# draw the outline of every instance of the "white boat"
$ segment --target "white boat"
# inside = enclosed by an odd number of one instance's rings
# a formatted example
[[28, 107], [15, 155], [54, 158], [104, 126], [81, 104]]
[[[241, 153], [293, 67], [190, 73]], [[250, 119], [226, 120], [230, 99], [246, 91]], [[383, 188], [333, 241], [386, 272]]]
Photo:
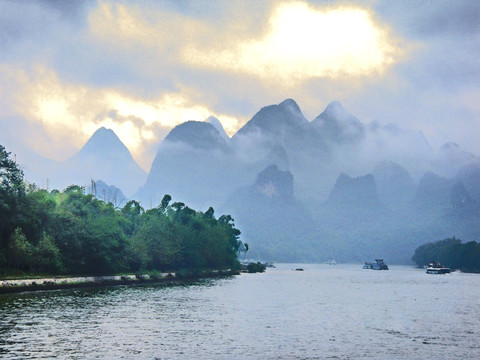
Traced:
[[336, 265], [336, 261], [333, 259], [332, 259], [328, 261], [327, 260], [326, 264], [331, 265]]
[[451, 272], [451, 269], [445, 266], [440, 264], [440, 263], [435, 261], [429, 264], [426, 269], [426, 273], [429, 274], [446, 274]]

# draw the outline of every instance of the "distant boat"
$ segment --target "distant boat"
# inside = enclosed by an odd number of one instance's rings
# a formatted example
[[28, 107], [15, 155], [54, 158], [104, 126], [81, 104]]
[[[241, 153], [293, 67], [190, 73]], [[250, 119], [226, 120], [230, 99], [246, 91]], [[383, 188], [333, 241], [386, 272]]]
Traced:
[[331, 265], [336, 265], [337, 264], [335, 260], [333, 259], [332, 259], [328, 261], [327, 260], [326, 264]]
[[296, 268], [295, 271], [304, 271], [304, 269], [302, 268]]
[[363, 268], [363, 269], [382, 270], [388, 270], [389, 268], [387, 264], [385, 263], [383, 259], [375, 259], [375, 261], [374, 263], [366, 262], [364, 263]]
[[426, 271], [427, 274], [446, 274], [451, 272], [451, 269], [442, 265], [438, 262], [434, 261], [427, 266]]

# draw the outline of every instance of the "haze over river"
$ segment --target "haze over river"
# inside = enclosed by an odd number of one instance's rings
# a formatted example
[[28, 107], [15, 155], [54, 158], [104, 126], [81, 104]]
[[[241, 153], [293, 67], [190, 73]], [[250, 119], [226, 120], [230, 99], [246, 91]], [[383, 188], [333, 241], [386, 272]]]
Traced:
[[[362, 265], [280, 264], [263, 274], [244, 274], [226, 279], [204, 280], [186, 285], [167, 285], [163, 284], [55, 291], [6, 295], [0, 295], [0, 358], [17, 359], [59, 358], [64, 359], [435, 359], [480, 359], [480, 274], [453, 273], [446, 275], [427, 275], [424, 270], [403, 266], [391, 266], [389, 271], [362, 270]], [[292, 271], [297, 267], [303, 267], [305, 271]]]

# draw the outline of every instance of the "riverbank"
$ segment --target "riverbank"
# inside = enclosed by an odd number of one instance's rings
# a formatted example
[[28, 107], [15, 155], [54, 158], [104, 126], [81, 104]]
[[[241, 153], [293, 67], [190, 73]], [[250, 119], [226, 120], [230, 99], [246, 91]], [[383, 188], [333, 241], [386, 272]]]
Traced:
[[195, 273], [183, 271], [163, 273], [157, 273], [153, 275], [147, 274], [135, 274], [104, 276], [70, 277], [51, 277], [27, 279], [4, 280], [0, 280], [0, 294], [17, 293], [21, 292], [47, 290], [51, 290], [75, 288], [105, 286], [143, 284], [147, 283], [170, 282], [184, 280], [192, 280], [204, 278], [219, 277], [236, 275], [240, 272], [226, 268], [225, 270], [207, 270]]

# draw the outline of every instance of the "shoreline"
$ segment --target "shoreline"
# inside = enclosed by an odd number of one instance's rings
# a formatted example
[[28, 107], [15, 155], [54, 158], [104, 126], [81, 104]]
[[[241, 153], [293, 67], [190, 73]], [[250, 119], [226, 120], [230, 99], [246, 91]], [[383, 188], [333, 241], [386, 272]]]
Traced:
[[174, 272], [162, 273], [151, 276], [147, 274], [137, 275], [132, 274], [126, 275], [97, 276], [55, 277], [49, 277], [34, 279], [6, 280], [0, 280], [0, 295], [6, 294], [37, 291], [65, 289], [92, 287], [99, 287], [121, 285], [133, 285], [138, 284], [161, 283], [184, 280], [191, 280], [238, 275], [239, 271], [228, 269], [223, 270], [207, 270], [197, 273], [179, 274], [182, 272]]

